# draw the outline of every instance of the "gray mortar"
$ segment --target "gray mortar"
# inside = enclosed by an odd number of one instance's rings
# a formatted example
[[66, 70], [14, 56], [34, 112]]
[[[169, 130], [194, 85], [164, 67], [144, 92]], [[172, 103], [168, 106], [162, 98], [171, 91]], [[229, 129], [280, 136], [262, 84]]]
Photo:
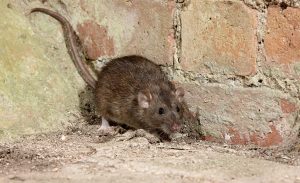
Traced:
[[300, 1], [298, 0], [240, 0], [242, 1], [247, 5], [252, 8], [260, 11], [264, 11], [268, 6], [273, 5], [280, 5], [284, 7], [286, 6], [288, 7], [292, 7], [299, 8], [300, 6]]
[[173, 19], [174, 36], [175, 40], [175, 52], [173, 58], [173, 67], [175, 68], [179, 65], [181, 56], [181, 49], [182, 51], [181, 45], [182, 47], [181, 41], [182, 43], [181, 36], [181, 20], [180, 13], [181, 5], [180, 3], [176, 3], [176, 8]]

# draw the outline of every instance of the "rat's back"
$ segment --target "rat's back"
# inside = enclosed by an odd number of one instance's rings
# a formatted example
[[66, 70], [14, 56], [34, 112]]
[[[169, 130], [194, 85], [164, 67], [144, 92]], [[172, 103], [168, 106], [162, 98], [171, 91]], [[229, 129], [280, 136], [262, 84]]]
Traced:
[[[125, 57], [117, 58], [107, 63], [98, 74], [98, 87], [104, 86], [109, 87], [113, 89], [117, 87], [125, 87], [130, 90], [135, 91], [142, 89], [147, 86], [154, 83], [159, 82], [164, 82], [169, 81], [158, 65], [147, 59], [143, 57], [139, 56], [127, 56]], [[106, 81], [111, 81], [115, 81], [113, 83], [109, 83]]]

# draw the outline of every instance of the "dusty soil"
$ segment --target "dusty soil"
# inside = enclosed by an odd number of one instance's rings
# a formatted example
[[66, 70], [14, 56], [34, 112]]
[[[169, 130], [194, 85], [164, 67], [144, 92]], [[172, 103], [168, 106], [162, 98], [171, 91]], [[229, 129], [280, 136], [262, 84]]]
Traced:
[[150, 138], [153, 136], [133, 131], [120, 130], [114, 135], [99, 135], [98, 126], [80, 123], [62, 132], [25, 136], [15, 141], [0, 144], [0, 182], [115, 182], [204, 182], [289, 182], [300, 183], [300, 145], [296, 145], [291, 148], [279, 149], [264, 149], [223, 145], [184, 139], [180, 139], [170, 142], [157, 142]]

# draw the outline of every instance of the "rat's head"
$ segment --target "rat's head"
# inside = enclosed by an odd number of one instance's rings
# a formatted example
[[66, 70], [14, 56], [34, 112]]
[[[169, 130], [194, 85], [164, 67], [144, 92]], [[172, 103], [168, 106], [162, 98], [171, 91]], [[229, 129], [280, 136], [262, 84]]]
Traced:
[[138, 99], [139, 113], [142, 117], [144, 122], [149, 125], [150, 129], [158, 129], [163, 131], [164, 133], [169, 134], [177, 132], [181, 129], [182, 125], [182, 119], [184, 108], [183, 110], [184, 98], [184, 92], [183, 88], [177, 88], [172, 90], [168, 88], [160, 87], [158, 88], [152, 88], [151, 90], [147, 89], [138, 93]]

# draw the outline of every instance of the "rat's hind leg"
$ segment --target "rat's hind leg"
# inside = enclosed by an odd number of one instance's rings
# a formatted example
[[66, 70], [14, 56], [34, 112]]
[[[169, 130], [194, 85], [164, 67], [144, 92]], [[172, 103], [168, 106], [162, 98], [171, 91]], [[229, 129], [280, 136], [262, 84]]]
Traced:
[[110, 136], [115, 134], [116, 133], [113, 127], [109, 125], [109, 123], [103, 116], [101, 117], [102, 121], [100, 128], [98, 129], [99, 133], [100, 136], [104, 135], [105, 136], [109, 135]]
[[100, 126], [99, 130], [110, 130], [111, 126], [110, 126], [108, 121], [102, 116], [101, 118], [102, 120], [101, 126]]
[[119, 133], [121, 129], [119, 128], [121, 127], [110, 126], [108, 121], [107, 118], [106, 118], [102, 116], [101, 119], [102, 117], [102, 123], [99, 129], [98, 128], [99, 134], [99, 136], [107, 136], [112, 137]]

